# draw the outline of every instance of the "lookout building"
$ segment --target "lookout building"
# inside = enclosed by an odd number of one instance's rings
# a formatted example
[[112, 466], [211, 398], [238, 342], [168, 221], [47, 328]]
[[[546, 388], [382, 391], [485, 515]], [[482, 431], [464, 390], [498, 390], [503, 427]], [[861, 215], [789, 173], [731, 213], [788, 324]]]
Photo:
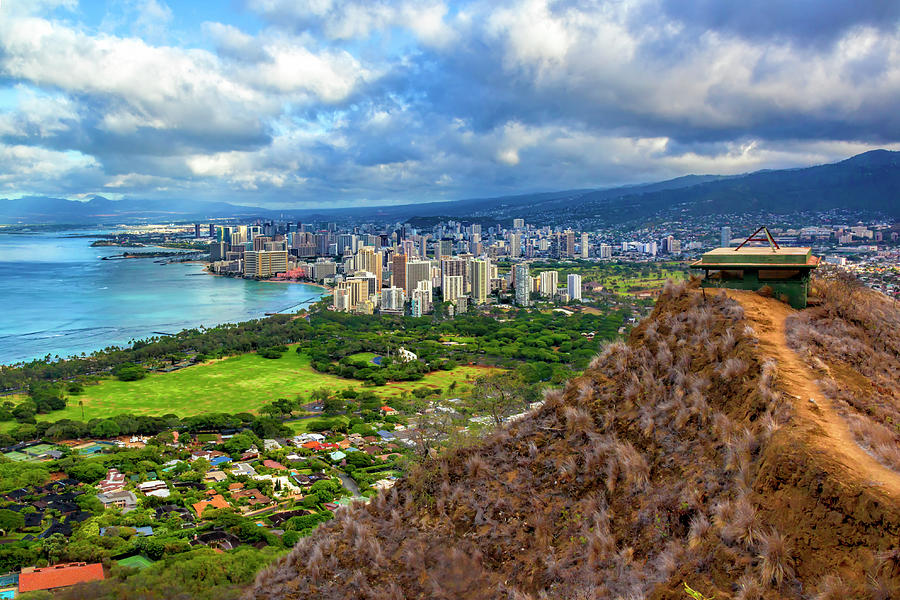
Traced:
[[[811, 270], [817, 268], [820, 258], [812, 255], [810, 247], [780, 247], [765, 227], [761, 227], [736, 248], [724, 247], [711, 250], [689, 266], [694, 269], [703, 270], [705, 274], [700, 286], [710, 288], [726, 288], [757, 291], [767, 286], [771, 288], [773, 296], [783, 300], [796, 309], [806, 308]], [[748, 242], [767, 242], [768, 246], [749, 246]], [[766, 237], [754, 237], [762, 231]]]

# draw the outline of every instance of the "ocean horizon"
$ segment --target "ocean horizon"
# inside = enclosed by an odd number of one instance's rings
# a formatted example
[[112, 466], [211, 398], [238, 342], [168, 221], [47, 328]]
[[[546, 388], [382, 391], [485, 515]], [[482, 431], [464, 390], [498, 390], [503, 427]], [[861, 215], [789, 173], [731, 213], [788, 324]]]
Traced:
[[129, 346], [133, 341], [160, 334], [172, 334], [188, 328], [206, 327], [264, 317], [265, 313], [297, 309], [321, 298], [327, 291], [317, 286], [292, 283], [273, 283], [214, 276], [205, 272], [203, 263], [158, 264], [154, 258], [103, 260], [105, 256], [119, 255], [127, 249], [135, 252], [157, 250], [152, 248], [90, 247], [96, 237], [70, 237], [74, 235], [98, 235], [105, 232], [98, 230], [72, 230], [48, 233], [0, 234], [0, 364], [85, 354], [111, 346]]

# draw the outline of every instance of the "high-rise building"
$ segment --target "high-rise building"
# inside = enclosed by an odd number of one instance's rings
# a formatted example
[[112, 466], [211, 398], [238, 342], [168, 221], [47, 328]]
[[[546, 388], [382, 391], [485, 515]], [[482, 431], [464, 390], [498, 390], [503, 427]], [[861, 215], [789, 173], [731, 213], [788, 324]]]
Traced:
[[412, 293], [417, 287], [419, 281], [431, 281], [431, 261], [409, 261], [406, 265], [406, 274], [405, 289], [408, 296], [412, 299]]
[[600, 259], [608, 259], [612, 257], [612, 246], [607, 244], [600, 244]]
[[720, 234], [720, 247], [726, 247], [730, 246], [732, 234], [731, 233], [731, 228], [728, 226], [722, 226]]
[[401, 289], [406, 290], [406, 275], [407, 255], [403, 254], [394, 254], [391, 258], [391, 263], [392, 285]]
[[450, 276], [461, 276], [463, 279], [463, 293], [468, 293], [470, 284], [468, 270], [468, 257], [461, 258], [445, 259], [441, 260], [441, 279]]
[[229, 245], [221, 241], [216, 241], [209, 244], [210, 261], [213, 262], [225, 259], [229, 246]]
[[432, 291], [430, 281], [420, 281], [416, 290], [413, 291], [411, 305], [412, 316], [420, 317], [433, 311]]
[[444, 257], [448, 257], [452, 255], [452, 250], [453, 240], [444, 238], [440, 240], [436, 245], [437, 250], [435, 258], [440, 259]]
[[244, 273], [245, 277], [270, 277], [278, 273], [282, 273], [287, 271], [287, 265], [288, 253], [285, 251], [263, 251], [248, 251], [244, 253]]
[[532, 281], [529, 272], [528, 264], [524, 263], [520, 263], [515, 266], [514, 274], [515, 280], [515, 300], [517, 305], [522, 306], [528, 306], [530, 302], [531, 285]]
[[520, 230], [524, 229], [525, 227], [525, 223], [524, 219], [520, 218], [516, 218], [514, 219], [513, 220], [513, 229]]
[[333, 306], [336, 311], [345, 312], [352, 310], [351, 295], [351, 291], [349, 287], [339, 285], [334, 291], [333, 300]]
[[194, 225], [194, 238], [197, 239], [201, 238], [201, 224], [198, 223]]
[[575, 248], [575, 235], [574, 231], [570, 230], [566, 230], [564, 236], [565, 234], [565, 242], [564, 251], [566, 257], [573, 258], [575, 255], [574, 246]]
[[480, 260], [473, 260], [471, 264], [472, 274], [472, 300], [474, 304], [485, 304], [490, 291], [490, 261], [485, 258]]
[[[336, 310], [345, 310], [350, 311], [355, 310], [357, 306], [369, 300], [369, 282], [364, 278], [349, 278], [336, 284], [334, 299], [334, 306]], [[338, 304], [340, 296], [342, 305], [346, 308], [340, 308]]]
[[444, 302], [453, 302], [461, 296], [464, 295], [464, 278], [460, 275], [445, 275], [442, 279], [442, 297]]
[[513, 233], [509, 235], [510, 248], [509, 257], [516, 258], [521, 256], [521, 242], [522, 236], [518, 233]]
[[580, 249], [580, 254], [582, 259], [586, 259], [590, 257], [589, 250], [589, 235], [586, 231], [581, 234]]
[[553, 298], [552, 297], [556, 294], [558, 286], [558, 272], [554, 270], [555, 271], [547, 271], [540, 273], [540, 292], [542, 296]]
[[327, 262], [317, 262], [312, 265], [312, 278], [317, 281], [322, 281], [327, 277], [333, 277], [336, 273], [336, 263], [329, 261]]
[[342, 255], [348, 255], [356, 252], [358, 243], [357, 236], [353, 234], [342, 234], [337, 236], [336, 241], [337, 241], [338, 253]]
[[569, 274], [567, 277], [567, 289], [569, 301], [582, 300], [582, 279], [580, 275], [576, 274]]
[[381, 252], [376, 252], [374, 246], [361, 246], [356, 255], [356, 266], [357, 270], [366, 271], [371, 273], [375, 276], [376, 282], [376, 290], [381, 288], [382, 280], [382, 256]]
[[405, 304], [405, 293], [403, 289], [398, 287], [389, 287], [381, 290], [381, 296], [380, 309], [383, 311], [398, 312], [402, 312]]
[[209, 226], [209, 237], [211, 238], [215, 238], [216, 234], [217, 228], [215, 224], [210, 223]]

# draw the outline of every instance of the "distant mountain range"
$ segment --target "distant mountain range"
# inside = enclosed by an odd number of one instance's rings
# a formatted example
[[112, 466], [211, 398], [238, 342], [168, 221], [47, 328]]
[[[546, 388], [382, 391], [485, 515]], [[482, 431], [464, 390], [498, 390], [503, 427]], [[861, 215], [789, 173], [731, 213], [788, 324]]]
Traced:
[[534, 222], [553, 223], [593, 218], [611, 224], [643, 219], [651, 215], [674, 213], [694, 217], [747, 212], [767, 212], [778, 214], [844, 209], [881, 213], [900, 219], [900, 152], [874, 150], [837, 163], [797, 169], [763, 171], [735, 176], [691, 175], [661, 182], [604, 189], [587, 189], [427, 203], [334, 209], [270, 209], [217, 202], [130, 199], [114, 201], [98, 196], [85, 202], [43, 197], [30, 197], [14, 200], [0, 200], [0, 223], [66, 223], [79, 224], [162, 220], [181, 221], [221, 218], [289, 218], [309, 221], [322, 220], [363, 219], [377, 221], [433, 221], [440, 217], [463, 219], [507, 220], [517, 216]]

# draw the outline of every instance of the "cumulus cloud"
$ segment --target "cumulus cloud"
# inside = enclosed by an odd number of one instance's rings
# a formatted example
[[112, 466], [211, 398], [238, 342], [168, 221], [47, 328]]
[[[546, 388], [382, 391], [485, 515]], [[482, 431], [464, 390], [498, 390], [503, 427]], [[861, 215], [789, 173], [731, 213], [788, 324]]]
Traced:
[[[239, 13], [215, 15], [198, 25], [192, 42], [170, 34], [182, 15], [161, 0], [131, 0], [127, 28], [110, 16], [97, 23], [82, 20], [74, 0], [7, 0], [0, 8], [0, 143], [7, 161], [0, 162], [0, 189], [78, 193], [114, 191], [145, 196], [181, 194], [269, 204], [408, 201], [640, 182], [691, 173], [730, 173], [824, 162], [900, 141], [900, 7], [877, 1], [720, 2], [668, 0], [425, 0], [311, 0], [245, 0], [244, 9], [258, 18], [263, 28], [249, 28]], [[50, 180], [53, 162], [68, 175], [65, 188]]]

